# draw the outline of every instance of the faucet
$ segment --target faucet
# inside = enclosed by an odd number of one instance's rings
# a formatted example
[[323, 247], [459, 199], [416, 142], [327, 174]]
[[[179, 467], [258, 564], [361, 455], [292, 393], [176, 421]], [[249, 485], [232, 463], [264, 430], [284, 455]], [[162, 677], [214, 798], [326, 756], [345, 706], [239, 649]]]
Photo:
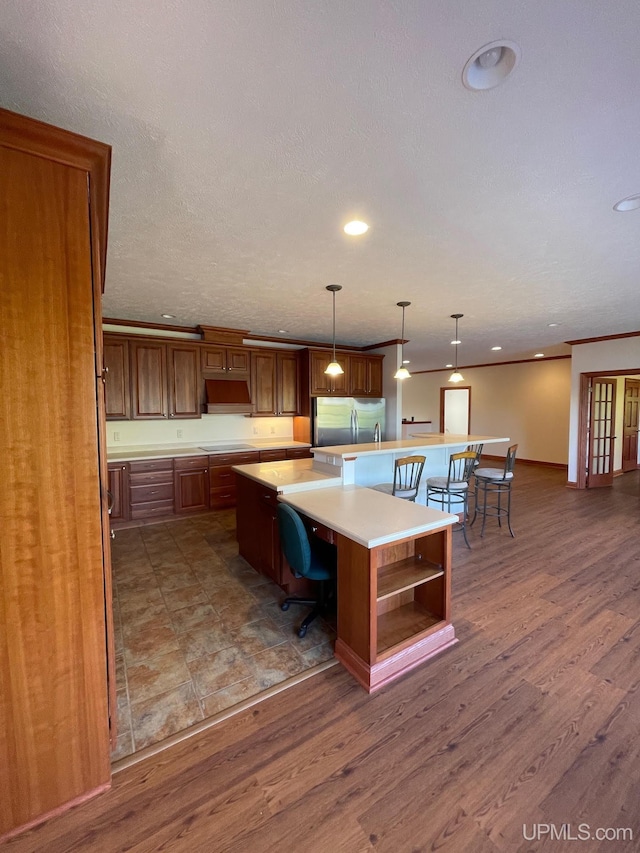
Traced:
[[373, 438], [374, 442], [380, 442], [381, 439], [380, 434], [380, 425], [377, 421], [374, 427], [374, 429]]

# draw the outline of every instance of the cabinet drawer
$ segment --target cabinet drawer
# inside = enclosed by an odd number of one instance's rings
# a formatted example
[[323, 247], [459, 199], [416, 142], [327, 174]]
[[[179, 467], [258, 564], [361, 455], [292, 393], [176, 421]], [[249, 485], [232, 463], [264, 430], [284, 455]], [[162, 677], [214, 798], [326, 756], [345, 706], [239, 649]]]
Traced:
[[277, 494], [275, 490], [271, 490], [263, 486], [258, 493], [259, 499], [261, 502], [266, 504], [271, 507], [276, 508], [278, 505]]
[[314, 457], [311, 453], [309, 448], [304, 447], [300, 448], [288, 448], [286, 452], [288, 459], [309, 458]]
[[218, 509], [226, 507], [235, 506], [236, 502], [236, 488], [234, 484], [230, 486], [215, 487], [210, 489], [210, 508], [214, 509]]
[[153, 485], [160, 485], [173, 483], [173, 470], [130, 473], [129, 479], [130, 485], [134, 486]]
[[240, 453], [217, 454], [209, 456], [209, 467], [229, 466], [242, 464], [255, 463], [260, 462], [260, 453], [257, 451], [250, 451], [252, 452]]
[[331, 544], [335, 544], [335, 533], [333, 530], [318, 522], [309, 520], [309, 529], [315, 536]]
[[286, 449], [281, 449], [277, 450], [270, 450], [260, 451], [259, 457], [261, 462], [282, 461], [287, 459], [287, 453]]
[[209, 474], [210, 484], [212, 488], [214, 487], [235, 486], [235, 475], [231, 468], [227, 466], [228, 467], [212, 468], [210, 469]]
[[176, 458], [174, 461], [175, 470], [181, 470], [204, 469], [208, 467], [209, 456], [198, 456], [196, 457]]
[[174, 504], [173, 499], [167, 500], [152, 501], [136, 504], [132, 504], [131, 509], [131, 518], [136, 519], [147, 518], [157, 516], [165, 516], [174, 514]]
[[129, 463], [131, 473], [138, 473], [154, 471], [173, 471], [173, 458], [168, 459], [160, 459], [145, 461], [133, 461]]
[[130, 496], [132, 505], [153, 501], [162, 501], [166, 500], [170, 501], [173, 507], [174, 489], [173, 482], [164, 484], [136, 485], [132, 485], [130, 489]]

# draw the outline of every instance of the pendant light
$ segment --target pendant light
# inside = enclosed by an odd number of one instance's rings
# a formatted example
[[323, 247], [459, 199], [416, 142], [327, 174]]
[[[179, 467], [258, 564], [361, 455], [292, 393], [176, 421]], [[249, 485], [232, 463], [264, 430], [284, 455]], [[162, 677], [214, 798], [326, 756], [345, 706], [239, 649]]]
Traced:
[[461, 342], [458, 338], [458, 322], [464, 315], [459, 313], [450, 315], [452, 319], [455, 319], [455, 340], [451, 342], [456, 346], [455, 355], [454, 371], [449, 378], [449, 382], [457, 383], [463, 381], [464, 378], [458, 370], [457, 362], [458, 350], [458, 346]]
[[404, 340], [405, 318], [405, 308], [409, 306], [412, 302], [406, 301], [397, 302], [397, 306], [402, 308], [402, 321], [401, 342], [400, 361], [400, 365], [394, 375], [394, 379], [402, 380], [411, 377], [411, 375], [405, 366], [403, 366], [403, 350]]
[[335, 329], [335, 294], [342, 289], [342, 285], [332, 284], [325, 288], [333, 294], [333, 358], [325, 370], [324, 373], [331, 376], [336, 376], [344, 373], [342, 366], [336, 361], [336, 351], [335, 340], [336, 336]]

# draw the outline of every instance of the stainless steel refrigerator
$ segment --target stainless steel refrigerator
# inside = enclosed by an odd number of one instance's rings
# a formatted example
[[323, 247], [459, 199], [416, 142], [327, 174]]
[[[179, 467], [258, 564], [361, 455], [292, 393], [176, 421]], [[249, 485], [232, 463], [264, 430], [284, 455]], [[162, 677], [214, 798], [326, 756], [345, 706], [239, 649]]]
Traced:
[[372, 442], [378, 440], [385, 440], [385, 399], [379, 399], [336, 397], [319, 397], [314, 399], [313, 436], [313, 445], [318, 447]]

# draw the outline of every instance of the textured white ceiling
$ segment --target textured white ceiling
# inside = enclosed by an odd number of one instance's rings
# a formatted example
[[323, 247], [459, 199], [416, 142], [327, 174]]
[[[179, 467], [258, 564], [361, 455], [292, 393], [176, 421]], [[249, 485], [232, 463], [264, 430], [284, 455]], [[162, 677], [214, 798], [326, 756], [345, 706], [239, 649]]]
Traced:
[[[114, 147], [105, 316], [161, 322], [162, 311], [176, 315], [176, 323], [234, 326], [270, 336], [285, 328], [293, 338], [331, 339], [331, 298], [324, 285], [343, 284], [337, 300], [337, 340], [362, 345], [399, 337], [401, 313], [396, 301], [411, 300], [405, 319], [411, 369], [440, 367], [453, 359], [453, 312], [461, 312], [459, 364], [482, 363], [570, 351], [562, 341], [639, 330], [640, 212], [614, 213], [613, 203], [640, 190], [640, 4], [635, 0], [437, 0], [14, 0], [0, 3], [0, 105], [107, 142]], [[464, 63], [480, 46], [502, 37], [520, 44], [522, 61], [502, 86], [485, 92], [470, 92], [460, 82]], [[372, 225], [365, 237], [348, 239], [341, 226], [356, 215]]]

